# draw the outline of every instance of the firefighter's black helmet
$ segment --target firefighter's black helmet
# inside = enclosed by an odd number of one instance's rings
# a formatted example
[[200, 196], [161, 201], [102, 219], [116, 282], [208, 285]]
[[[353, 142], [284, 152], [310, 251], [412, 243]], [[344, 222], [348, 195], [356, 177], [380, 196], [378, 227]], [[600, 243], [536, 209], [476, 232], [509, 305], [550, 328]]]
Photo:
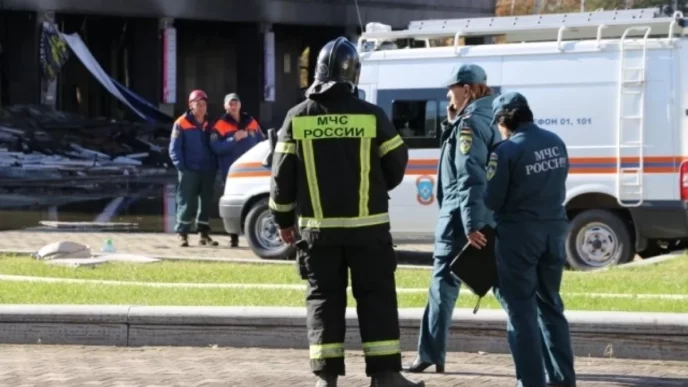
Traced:
[[361, 67], [360, 60], [357, 49], [349, 40], [344, 37], [340, 37], [327, 43], [320, 51], [317, 59], [316, 68], [314, 79], [315, 83], [349, 83], [353, 88], [357, 86]]

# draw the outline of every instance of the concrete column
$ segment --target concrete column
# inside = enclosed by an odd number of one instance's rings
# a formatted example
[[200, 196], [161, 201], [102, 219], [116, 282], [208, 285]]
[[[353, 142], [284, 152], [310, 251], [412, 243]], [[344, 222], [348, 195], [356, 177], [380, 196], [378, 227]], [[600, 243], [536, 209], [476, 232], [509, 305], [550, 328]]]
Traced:
[[159, 109], [169, 115], [174, 117], [174, 107], [176, 102], [177, 88], [177, 38], [176, 29], [174, 29], [174, 19], [170, 18], [159, 18], [160, 44], [159, 56], [157, 55], [159, 66], [162, 70], [160, 74], [160, 83], [159, 92], [161, 96], [159, 105]]
[[[256, 100], [260, 101], [259, 108], [259, 119], [265, 128], [276, 125], [273, 115], [275, 101], [265, 101], [268, 94], [268, 87], [277, 87], [276, 80], [277, 81], [275, 48], [277, 41], [272, 25], [267, 23], [261, 23], [257, 25], [258, 29], [258, 33], [255, 46], [251, 48], [256, 58], [260, 58], [260, 72], [253, 72], [248, 69], [244, 69], [254, 76], [252, 80], [251, 84], [256, 85], [260, 85], [260, 88], [256, 87], [253, 92], [255, 96], [260, 89], [260, 97]], [[271, 33], [273, 34], [273, 45], [270, 53], [266, 51], [266, 35]], [[241, 73], [242, 64], [239, 60], [239, 69], [242, 80], [245, 75]], [[275, 99], [279, 98], [278, 90], [274, 89]], [[272, 73], [270, 77], [268, 79], [268, 73]], [[271, 58], [265, 56], [271, 54]]]

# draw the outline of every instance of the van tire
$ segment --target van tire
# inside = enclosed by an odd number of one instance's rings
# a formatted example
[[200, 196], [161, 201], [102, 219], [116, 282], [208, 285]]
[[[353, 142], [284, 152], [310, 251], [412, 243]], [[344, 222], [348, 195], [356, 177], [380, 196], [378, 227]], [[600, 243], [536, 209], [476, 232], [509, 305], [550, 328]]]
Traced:
[[[277, 225], [272, 221], [267, 220], [266, 217], [271, 217], [268, 202], [268, 198], [263, 198], [255, 203], [248, 212], [245, 221], [244, 233], [248, 244], [251, 249], [256, 255], [262, 259], [290, 259], [294, 256], [295, 248], [282, 243], [281, 246], [271, 245], [266, 242], [266, 234], [269, 234], [270, 240], [273, 236], [273, 233], [278, 233]], [[262, 234], [257, 230], [265, 230]], [[266, 225], [264, 222], [272, 222]]]
[[[566, 243], [567, 262], [572, 269], [583, 271], [588, 271], [626, 263], [632, 260], [635, 254], [630, 231], [619, 216], [609, 210], [587, 210], [577, 214], [570, 222]], [[578, 244], [588, 246], [586, 250], [578, 248]]]

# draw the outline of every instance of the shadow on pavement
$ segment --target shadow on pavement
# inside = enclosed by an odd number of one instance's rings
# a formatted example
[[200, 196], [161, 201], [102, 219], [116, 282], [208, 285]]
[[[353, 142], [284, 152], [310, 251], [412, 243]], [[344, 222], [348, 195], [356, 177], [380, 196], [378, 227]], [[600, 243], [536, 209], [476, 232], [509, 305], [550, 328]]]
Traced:
[[633, 387], [651, 387], [674, 386], [688, 386], [688, 378], [657, 377], [651, 376], [614, 375], [606, 374], [578, 374], [578, 381], [591, 383], [595, 382], [600, 383], [613, 383], [614, 386]]
[[433, 263], [432, 252], [412, 251], [396, 250], [398, 263], [401, 264], [419, 265], [431, 267]]
[[[680, 378], [644, 376], [614, 375], [612, 374], [577, 374], [578, 384], [584, 386], [588, 383], [594, 383], [597, 385], [600, 383], [616, 387], [671, 387], [688, 386], [688, 378]], [[515, 375], [508, 375], [491, 373], [473, 372], [462, 372], [446, 372], [445, 375], [468, 376], [494, 378], [514, 379]], [[408, 375], [416, 376], [414, 373]]]
[[[512, 374], [507, 375], [494, 373], [482, 372], [454, 371], [456, 372], [445, 372], [439, 375], [465, 376], [463, 377], [468, 376], [494, 379], [495, 378], [501, 378], [509, 380], [515, 380], [515, 376]], [[421, 374], [404, 373], [411, 377], [415, 377], [417, 380], [422, 378]], [[436, 375], [433, 372], [429, 372], [424, 374]]]

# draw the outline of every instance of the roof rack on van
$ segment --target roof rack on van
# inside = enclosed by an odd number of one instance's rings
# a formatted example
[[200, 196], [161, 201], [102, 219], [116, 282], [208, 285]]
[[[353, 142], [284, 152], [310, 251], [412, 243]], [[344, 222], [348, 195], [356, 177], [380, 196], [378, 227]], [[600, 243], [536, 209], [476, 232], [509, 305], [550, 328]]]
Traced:
[[501, 37], [502, 42], [521, 42], [552, 41], [556, 37], [560, 43], [564, 36], [568, 39], [590, 39], [595, 38], [599, 41], [603, 38], [639, 35], [644, 35], [644, 30], [626, 30], [640, 25], [650, 27], [652, 36], [666, 35], [670, 38], [678, 32], [683, 35], [683, 30], [688, 24], [680, 11], [672, 12], [671, 8], [666, 7], [606, 11], [601, 9], [591, 12], [494, 17], [436, 20], [412, 21], [406, 30], [392, 31], [391, 27], [377, 23], [369, 23], [358, 41], [359, 51], [368, 51], [380, 49], [383, 43], [387, 43], [387, 47], [394, 47], [394, 41], [401, 39], [412, 39], [425, 41], [425, 48], [430, 46], [430, 39], [453, 38], [454, 47], [460, 46], [460, 38], [471, 37]]

